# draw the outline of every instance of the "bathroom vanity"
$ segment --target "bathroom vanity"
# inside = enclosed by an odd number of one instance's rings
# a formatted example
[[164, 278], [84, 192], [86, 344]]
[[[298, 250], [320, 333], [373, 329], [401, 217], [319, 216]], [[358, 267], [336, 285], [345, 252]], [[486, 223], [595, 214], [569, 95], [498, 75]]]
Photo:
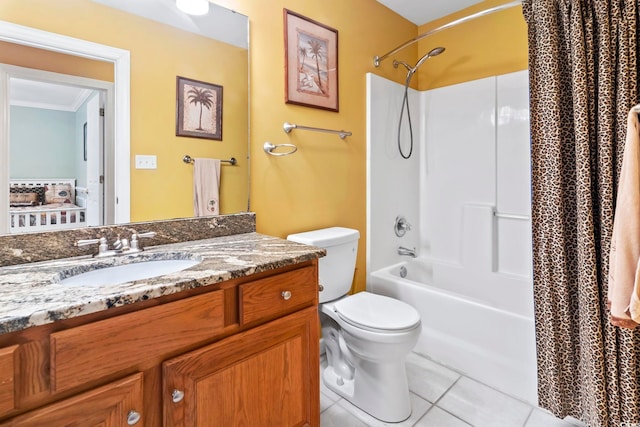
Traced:
[[86, 269], [105, 261], [87, 257], [53, 260], [0, 268], [0, 426], [46, 426], [73, 425], [130, 426], [319, 426], [318, 258], [324, 255], [324, 250], [254, 233], [245, 233], [152, 247], [143, 252], [148, 257], [180, 253], [202, 260], [196, 266], [168, 275], [116, 285], [64, 286], [57, 282], [71, 271]]

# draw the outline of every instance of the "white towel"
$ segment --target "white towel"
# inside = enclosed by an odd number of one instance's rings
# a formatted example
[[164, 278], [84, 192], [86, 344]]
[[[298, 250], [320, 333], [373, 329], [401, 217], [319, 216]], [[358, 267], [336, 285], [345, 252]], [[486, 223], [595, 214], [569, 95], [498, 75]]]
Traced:
[[219, 202], [220, 173], [220, 160], [216, 159], [202, 158], [194, 158], [194, 216], [200, 216], [217, 215], [220, 213]]

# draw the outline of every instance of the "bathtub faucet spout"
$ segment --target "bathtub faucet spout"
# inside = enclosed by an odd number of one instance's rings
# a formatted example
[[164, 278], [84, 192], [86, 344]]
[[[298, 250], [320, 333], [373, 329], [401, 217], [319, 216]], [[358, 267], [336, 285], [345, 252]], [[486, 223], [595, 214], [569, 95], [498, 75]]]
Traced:
[[412, 249], [400, 246], [397, 251], [399, 255], [404, 256], [410, 256], [414, 258], [417, 256], [416, 253], [415, 247]]

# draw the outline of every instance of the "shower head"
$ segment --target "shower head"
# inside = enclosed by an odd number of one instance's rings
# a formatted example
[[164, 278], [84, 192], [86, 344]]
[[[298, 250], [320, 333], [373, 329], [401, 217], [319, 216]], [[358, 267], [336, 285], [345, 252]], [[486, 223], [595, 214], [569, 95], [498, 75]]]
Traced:
[[436, 56], [444, 52], [446, 48], [442, 47], [436, 47], [430, 51], [425, 55], [421, 58], [418, 61], [414, 67], [409, 69], [410, 73], [415, 73], [420, 66], [428, 59], [434, 56]]
[[416, 64], [412, 67], [403, 61], [393, 60], [393, 68], [398, 68], [398, 65], [403, 65], [408, 71], [406, 79], [406, 85], [408, 86], [411, 80], [413, 75], [422, 64], [428, 59], [434, 56], [437, 56], [445, 51], [445, 47], [436, 47], [430, 51], [418, 60]]
[[444, 47], [437, 47], [433, 49], [427, 54], [430, 56], [436, 56], [442, 53], [446, 50]]

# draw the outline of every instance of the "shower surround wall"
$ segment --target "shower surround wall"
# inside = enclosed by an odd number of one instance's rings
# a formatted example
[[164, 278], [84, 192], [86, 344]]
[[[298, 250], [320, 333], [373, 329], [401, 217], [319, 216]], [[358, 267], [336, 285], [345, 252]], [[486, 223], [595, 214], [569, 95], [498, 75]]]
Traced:
[[[401, 159], [397, 149], [396, 134], [404, 86], [371, 74], [367, 75], [368, 134], [367, 223], [367, 286], [370, 291], [395, 297], [413, 304], [422, 313], [423, 333], [415, 350], [476, 379], [531, 403], [536, 403], [536, 373], [531, 254], [528, 74], [523, 71], [422, 92], [410, 90], [410, 101], [414, 130], [414, 150], [410, 160]], [[392, 228], [397, 215], [404, 215], [412, 227], [403, 238], [397, 237]], [[397, 254], [397, 246], [416, 247], [418, 256], [415, 260]], [[400, 262], [410, 272], [405, 279], [398, 276]], [[403, 141], [409, 141], [406, 122], [403, 127]]]

